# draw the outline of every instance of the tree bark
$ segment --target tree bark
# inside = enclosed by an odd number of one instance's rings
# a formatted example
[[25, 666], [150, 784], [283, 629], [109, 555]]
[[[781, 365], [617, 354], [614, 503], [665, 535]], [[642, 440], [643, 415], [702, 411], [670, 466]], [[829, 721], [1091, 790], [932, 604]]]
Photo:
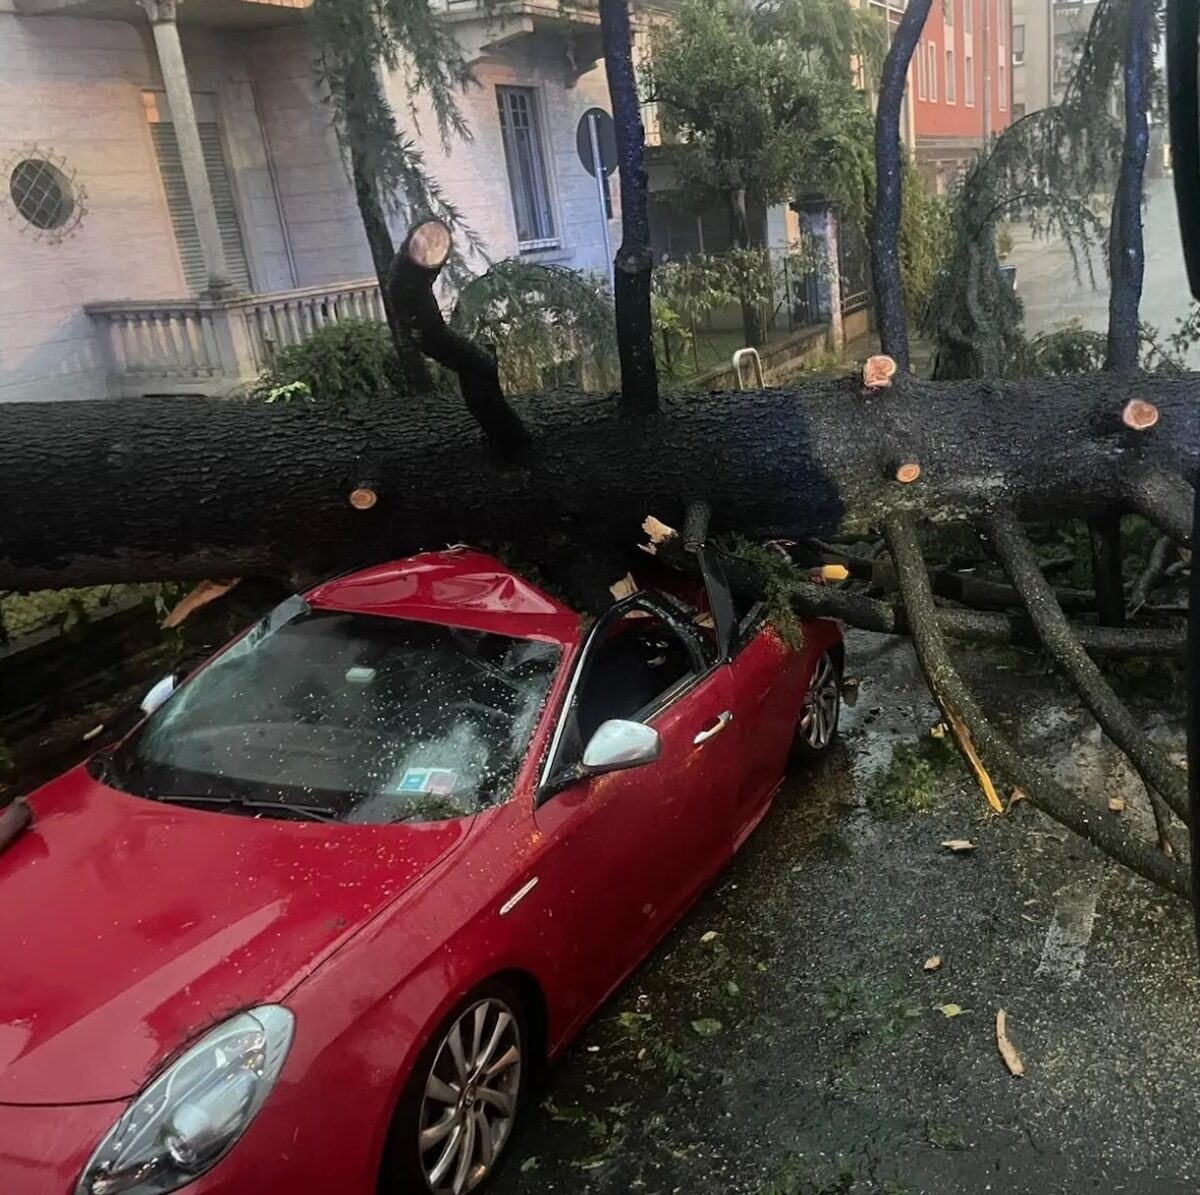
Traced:
[[369, 173], [361, 153], [352, 146], [350, 150], [351, 170], [357, 204], [379, 283], [387, 322], [406, 376], [410, 379], [415, 389], [428, 392], [434, 386], [426, 359], [398, 318], [390, 296], [388, 283], [395, 251], [383, 206], [375, 182]]
[[[701, 490], [713, 509], [714, 534], [734, 530], [755, 539], [851, 536], [879, 527], [890, 511], [930, 521], [976, 518], [1000, 501], [1027, 519], [1086, 517], [1125, 498], [1150, 514], [1167, 512], [1164, 529], [1179, 538], [1191, 528], [1181, 508], [1200, 459], [1200, 376], [1081, 378], [931, 383], [900, 374], [885, 392], [864, 392], [860, 378], [824, 379], [773, 391], [663, 397], [662, 409], [644, 420], [622, 415], [610, 396], [552, 393], [510, 400], [530, 439], [516, 463], [496, 453], [468, 411], [438, 395], [406, 402], [371, 401], [342, 408], [305, 401], [268, 404], [249, 399], [111, 400], [9, 404], [0, 427], [5, 470], [0, 475], [0, 587], [17, 589], [155, 578], [197, 578], [315, 570], [464, 539], [520, 545], [577, 538], [588, 550], [636, 542], [643, 517], [679, 518], [685, 501]], [[1120, 421], [1122, 406], [1134, 393], [1158, 406], [1159, 420], [1149, 431], [1133, 432]], [[897, 483], [891, 463], [899, 436], [923, 471], [913, 484]], [[367, 482], [379, 499], [368, 511], [351, 508], [348, 495]]]
[[658, 389], [651, 310], [652, 254], [650, 244], [647, 177], [644, 165], [645, 136], [632, 57], [632, 40], [627, 0], [600, 0], [599, 8], [607, 78], [612, 103], [620, 182], [622, 241], [614, 260], [614, 296], [617, 338], [621, 372], [621, 401], [627, 413], [651, 413], [657, 405]]
[[902, 151], [899, 127], [899, 115], [910, 61], [931, 8], [931, 0], [911, 0], [899, 22], [881, 72], [875, 132], [876, 191], [871, 260], [882, 348], [905, 371], [909, 370], [910, 360], [899, 256], [899, 238], [902, 203]]

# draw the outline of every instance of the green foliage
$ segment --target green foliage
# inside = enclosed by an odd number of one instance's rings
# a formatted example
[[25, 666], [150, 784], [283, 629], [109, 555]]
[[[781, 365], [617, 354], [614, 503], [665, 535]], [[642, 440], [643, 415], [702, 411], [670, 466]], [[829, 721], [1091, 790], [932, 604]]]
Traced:
[[[1021, 325], [1024, 308], [1000, 268], [996, 233], [1002, 221], [1023, 217], [1038, 235], [1059, 234], [1068, 246], [1077, 275], [1084, 271], [1093, 278], [1092, 250], [1105, 239], [1102, 221], [1091, 206], [1091, 197], [1104, 189], [1113, 175], [1121, 143], [1120, 130], [1110, 115], [1108, 103], [1121, 61], [1123, 6], [1116, 0], [1099, 0], [1083, 46], [1079, 65], [1060, 105], [1029, 114], [1006, 128], [968, 170], [955, 191], [953, 247], [948, 267], [940, 271], [920, 327], [936, 342], [935, 377], [1002, 376], [1026, 371], [1027, 357]], [[1078, 341], [1066, 355], [1087, 349]]]
[[450, 324], [477, 343], [492, 343], [497, 351], [501, 382], [508, 391], [532, 391], [567, 379], [600, 390], [616, 383], [615, 321], [611, 296], [603, 279], [561, 268], [505, 259], [462, 287]]
[[873, 170], [871, 153], [873, 126], [870, 110], [852, 71], [855, 55], [870, 64], [881, 60], [884, 41], [881, 21], [866, 9], [854, 9], [843, 0], [772, 0], [753, 6], [734, 0], [683, 0], [673, 21], [655, 26], [641, 82], [646, 100], [656, 102], [666, 130], [680, 142], [672, 161], [683, 191], [699, 199], [743, 190], [753, 199], [770, 204], [820, 192], [839, 200], [859, 220], [865, 211]]
[[875, 777], [868, 799], [868, 806], [873, 812], [886, 817], [902, 816], [909, 813], [931, 812], [935, 806], [939, 780], [954, 759], [947, 737], [936, 738], [932, 736], [917, 743], [902, 744], [895, 749], [888, 768]]
[[826, 271], [828, 266], [822, 243], [816, 237], [804, 237], [782, 253], [760, 248], [734, 248], [722, 254], [692, 256], [661, 262], [652, 275], [652, 316], [661, 350], [660, 366], [667, 375], [677, 372], [691, 339], [691, 328], [713, 313], [734, 303], [770, 309], [785, 291], [785, 270], [795, 278], [811, 271]]
[[266, 401], [289, 400], [306, 395], [322, 403], [347, 404], [380, 395], [406, 395], [415, 391], [404, 372], [387, 325], [376, 321], [346, 320], [319, 329], [303, 341], [282, 351], [269, 371], [260, 380], [255, 392]]
[[[411, 126], [418, 125], [418, 103], [427, 102], [445, 146], [454, 136], [470, 140], [470, 132], [458, 109], [458, 95], [476, 82], [463, 56], [453, 29], [426, 0], [313, 0], [310, 12], [316, 54], [315, 69], [333, 111], [333, 123], [344, 152], [373, 187], [384, 211], [406, 225], [429, 213], [442, 219], [471, 247], [482, 252], [482, 241], [466, 226], [460, 211], [443, 194], [411, 137], [402, 131], [384, 85], [385, 73], [402, 79]], [[450, 273], [462, 273], [462, 262], [456, 252]]]
[[772, 547], [752, 542], [740, 536], [734, 536], [728, 554], [753, 570], [760, 579], [768, 617], [782, 640], [795, 651], [803, 647], [803, 624], [792, 605], [792, 596], [798, 584], [807, 580], [807, 576], [784, 554]]
[[920, 324], [929, 306], [936, 282], [943, 270], [947, 269], [954, 242], [954, 213], [950, 197], [930, 194], [909, 157], [904, 164], [901, 219], [899, 239], [902, 278], [906, 308], [911, 319]]

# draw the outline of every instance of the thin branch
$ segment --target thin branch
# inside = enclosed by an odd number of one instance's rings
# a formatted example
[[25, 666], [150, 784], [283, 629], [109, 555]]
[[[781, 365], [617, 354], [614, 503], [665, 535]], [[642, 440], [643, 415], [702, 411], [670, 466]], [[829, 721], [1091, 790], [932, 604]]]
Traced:
[[984, 523], [1000, 562], [1023, 599], [1044, 644], [1112, 742], [1126, 754], [1148, 789], [1160, 793], [1175, 814], [1186, 820], [1189, 816], [1186, 778], [1151, 740], [1117, 695], [1082, 646], [1040, 570], [1032, 548], [1018, 520], [1008, 511], [997, 511]]
[[1146, 567], [1134, 585], [1130, 594], [1128, 611], [1131, 616], [1137, 613], [1145, 604], [1151, 591], [1165, 575], [1171, 555], [1174, 550], [1174, 542], [1169, 536], [1163, 535], [1156, 542], [1152, 550]]
[[1106, 854], [1165, 889], [1185, 897], [1191, 891], [1188, 869], [1147, 843], [1133, 838], [1115, 818], [1066, 790], [1048, 776], [1045, 769], [1014, 748], [1007, 739], [991, 725], [951, 661], [938, 619], [914, 525], [905, 515], [893, 514], [886, 519], [885, 533], [897, 566], [901, 589], [913, 633], [914, 647], [931, 689], [944, 714], [960, 719], [968, 728], [983, 757], [998, 766], [1010, 780], [1022, 788], [1034, 806], [1088, 840]]
[[432, 288], [450, 255], [452, 240], [449, 228], [439, 220], [428, 220], [413, 227], [394, 258], [388, 289], [396, 321], [408, 330], [423, 353], [457, 374], [467, 408], [483, 430], [489, 442], [505, 454], [515, 455], [527, 446], [530, 438], [522, 422], [505, 398], [500, 385], [497, 362], [492, 355], [447, 325]]
[[[860, 594], [828, 586], [798, 582], [792, 590], [793, 606], [801, 616], [834, 618], [859, 628], [889, 634], [910, 635], [909, 621], [903, 607]], [[1110, 659], [1125, 659], [1153, 657], [1182, 658], [1187, 647], [1184, 629], [1118, 629], [1083, 624], [1073, 627], [1084, 649]], [[974, 642], [1037, 648], [1041, 644], [1035, 629], [1027, 616], [969, 610], [936, 608], [937, 622], [943, 633], [954, 638]]]

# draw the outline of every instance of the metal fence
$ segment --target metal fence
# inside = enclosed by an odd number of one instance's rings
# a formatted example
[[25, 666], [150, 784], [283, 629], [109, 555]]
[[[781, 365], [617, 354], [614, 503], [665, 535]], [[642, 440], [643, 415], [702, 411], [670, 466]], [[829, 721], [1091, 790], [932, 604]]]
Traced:
[[841, 311], [844, 316], [868, 307], [871, 301], [871, 289], [868, 248], [865, 238], [861, 230], [847, 221], [839, 222], [838, 239], [838, 263], [841, 286]]

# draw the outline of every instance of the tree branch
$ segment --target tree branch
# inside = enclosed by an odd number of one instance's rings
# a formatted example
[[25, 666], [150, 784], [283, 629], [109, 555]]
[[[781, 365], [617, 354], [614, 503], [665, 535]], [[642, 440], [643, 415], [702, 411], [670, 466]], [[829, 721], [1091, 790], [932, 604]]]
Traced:
[[1015, 749], [989, 722], [954, 667], [941, 632], [918, 541], [911, 520], [903, 514], [891, 514], [885, 521], [885, 534], [897, 566], [901, 589], [912, 628], [914, 647], [934, 696], [947, 719], [957, 719], [966, 725], [984, 760], [993, 761], [1012, 782], [1020, 786], [1037, 808], [1085, 838], [1114, 859], [1167, 890], [1186, 897], [1190, 889], [1189, 871], [1177, 860], [1169, 858], [1144, 841], [1134, 839], [1116, 819], [1061, 787], [1039, 766]]
[[506, 455], [516, 455], [529, 445], [529, 436], [518, 414], [509, 406], [500, 385], [497, 362], [493, 356], [447, 325], [432, 289], [451, 252], [451, 233], [442, 221], [428, 220], [413, 227], [394, 258], [388, 286], [393, 316], [410, 334], [423, 353], [457, 374], [467, 409], [479, 424], [490, 443]]
[[931, 7], [931, 0], [911, 0], [899, 22], [882, 68], [876, 116], [875, 143], [877, 185], [871, 253], [874, 289], [877, 301], [882, 349], [904, 372], [909, 369], [910, 359], [899, 255], [899, 236], [902, 201], [902, 154], [899, 125], [899, 117], [909, 64]]
[[1017, 519], [1001, 509], [983, 522], [1001, 563], [1023, 600], [1045, 646], [1062, 669], [1107, 736], [1126, 754], [1149, 790], [1160, 793], [1175, 814], [1185, 820], [1189, 818], [1186, 778], [1148, 738], [1145, 731], [1117, 696], [1080, 643], [1037, 564], [1036, 557]]
[[633, 64], [628, 0], [599, 0], [599, 11], [608, 85], [612, 103], [620, 182], [622, 241], [614, 259], [614, 296], [623, 410], [628, 414], [652, 414], [657, 407], [658, 389], [651, 310], [651, 281], [652, 263], [648, 209], [648, 183], [644, 163], [645, 136]]
[[1176, 542], [1186, 547], [1191, 545], [1194, 490], [1181, 476], [1150, 467], [1136, 476], [1126, 488], [1125, 495], [1133, 511], [1146, 519]]

